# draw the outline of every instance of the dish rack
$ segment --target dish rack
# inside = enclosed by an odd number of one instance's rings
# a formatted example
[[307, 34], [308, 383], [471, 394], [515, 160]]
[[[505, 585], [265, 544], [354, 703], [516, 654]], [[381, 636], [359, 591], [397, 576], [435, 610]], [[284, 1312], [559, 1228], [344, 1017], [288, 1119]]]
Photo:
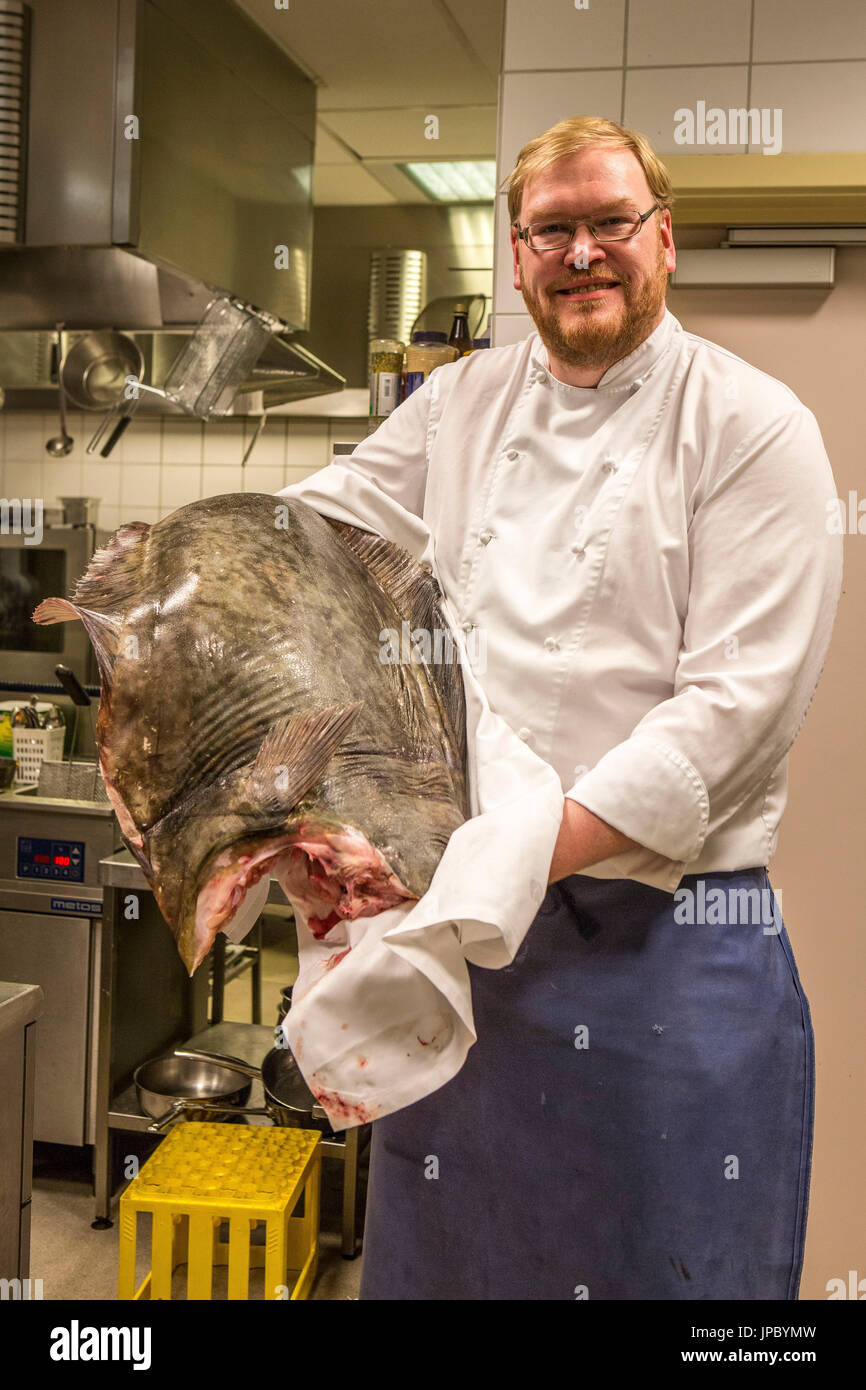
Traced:
[[44, 759], [62, 760], [65, 734], [65, 728], [38, 729], [27, 727], [14, 727], [12, 731], [13, 747], [13, 755], [18, 764], [14, 780], [16, 784], [38, 782], [42, 763]]

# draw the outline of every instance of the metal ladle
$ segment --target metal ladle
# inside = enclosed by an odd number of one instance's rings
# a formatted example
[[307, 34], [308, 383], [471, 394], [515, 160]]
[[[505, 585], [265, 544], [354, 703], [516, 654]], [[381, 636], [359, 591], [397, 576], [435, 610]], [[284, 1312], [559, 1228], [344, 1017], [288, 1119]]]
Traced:
[[60, 435], [51, 437], [46, 443], [46, 450], [52, 457], [59, 458], [68, 456], [74, 446], [74, 439], [68, 434], [66, 426], [66, 403], [61, 371], [59, 365], [59, 360], [62, 353], [62, 344], [61, 331], [64, 325], [58, 324], [57, 329], [58, 373], [57, 371], [58, 383], [60, 423]]

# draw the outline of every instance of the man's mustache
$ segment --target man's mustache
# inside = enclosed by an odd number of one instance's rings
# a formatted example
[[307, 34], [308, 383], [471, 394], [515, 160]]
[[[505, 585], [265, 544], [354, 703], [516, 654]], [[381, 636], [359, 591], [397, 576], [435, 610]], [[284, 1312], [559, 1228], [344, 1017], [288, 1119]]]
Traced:
[[549, 292], [554, 294], [566, 289], [575, 288], [589, 281], [599, 284], [616, 284], [628, 287], [628, 276], [595, 275], [588, 271], [581, 276], [574, 278], [553, 287]]

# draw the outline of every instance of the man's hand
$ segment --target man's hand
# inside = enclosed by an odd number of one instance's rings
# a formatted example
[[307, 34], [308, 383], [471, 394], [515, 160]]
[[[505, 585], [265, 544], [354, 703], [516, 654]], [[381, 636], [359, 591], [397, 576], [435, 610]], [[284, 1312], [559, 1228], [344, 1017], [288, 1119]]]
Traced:
[[565, 797], [562, 822], [550, 866], [548, 882], [552, 883], [628, 849], [638, 847], [636, 842], [616, 830], [570, 797]]

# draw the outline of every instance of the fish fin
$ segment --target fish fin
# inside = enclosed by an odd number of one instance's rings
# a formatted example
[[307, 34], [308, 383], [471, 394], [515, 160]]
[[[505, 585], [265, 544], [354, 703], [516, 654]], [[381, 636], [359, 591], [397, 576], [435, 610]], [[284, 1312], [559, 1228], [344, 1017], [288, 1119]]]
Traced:
[[33, 621], [41, 625], [81, 620], [86, 630], [94, 650], [105, 690], [109, 690], [117, 649], [117, 643], [120, 629], [118, 620], [111, 615], [90, 610], [70, 600], [52, 597], [41, 602], [32, 615]]
[[360, 702], [345, 706], [336, 706], [315, 714], [305, 714], [285, 718], [274, 724], [265, 737], [250, 771], [249, 780], [256, 798], [275, 807], [289, 808], [296, 804], [304, 793], [318, 780], [362, 707]]
[[[401, 617], [409, 623], [411, 630], [419, 629], [432, 634], [438, 626], [450, 634], [447, 622], [440, 608], [441, 591], [435, 577], [427, 571], [402, 547], [382, 537], [340, 521], [325, 517], [327, 522], [366, 567], [377, 584], [390, 598]], [[435, 661], [427, 667], [453, 749], [461, 767], [466, 763], [466, 726], [465, 703], [461, 665], [455, 654], [455, 660]]]
[[78, 620], [81, 618], [81, 613], [69, 600], [57, 597], [52, 597], [42, 601], [32, 613], [32, 620], [38, 624], [47, 625]]
[[95, 551], [83, 576], [78, 580], [70, 597], [73, 604], [89, 610], [106, 613], [118, 613], [132, 599], [141, 594], [141, 571], [146, 549], [142, 544], [149, 535], [151, 528], [148, 523], [132, 522], [120, 527], [105, 545]]

